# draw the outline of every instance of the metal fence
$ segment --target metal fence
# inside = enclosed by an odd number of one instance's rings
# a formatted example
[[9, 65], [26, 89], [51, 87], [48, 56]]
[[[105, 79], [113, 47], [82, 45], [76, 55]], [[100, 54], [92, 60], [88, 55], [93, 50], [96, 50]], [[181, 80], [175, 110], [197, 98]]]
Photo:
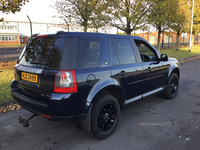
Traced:
[[0, 46], [0, 50], [1, 60], [3, 63], [5, 60], [4, 55], [6, 51], [6, 47], [4, 46]]
[[[168, 37], [166, 39], [161, 42], [163, 43], [160, 43], [161, 47], [161, 48], [165, 48], [169, 47], [167, 48], [176, 47], [176, 43], [175, 42], [171, 42], [171, 41], [175, 41], [175, 39], [172, 39], [176, 37], [171, 37], [169, 40]], [[189, 37], [187, 36], [182, 36], [179, 41], [179, 46], [185, 46], [189, 45]], [[198, 35], [199, 36], [195, 36], [193, 42], [193, 44], [200, 44], [200, 36]], [[156, 44], [152, 44], [153, 46], [157, 48], [157, 45]]]
[[[176, 45], [176, 38], [178, 38], [174, 35], [172, 36], [164, 36], [164, 38], [160, 44], [162, 45], [160, 46], [164, 48], [167, 47], [175, 47]], [[179, 39], [179, 44], [180, 46], [184, 46], [189, 45], [189, 36], [187, 33], [186, 35], [182, 34]], [[150, 36], [149, 41], [152, 45], [156, 47], [157, 45], [157, 36]], [[200, 44], [200, 35], [196, 35], [195, 37], [194, 35], [193, 44]]]
[[20, 46], [12, 48], [7, 48], [4, 46], [5, 47], [1, 46], [0, 47], [0, 61], [3, 62], [13, 60], [17, 60], [19, 57], [23, 49], [24, 48]]

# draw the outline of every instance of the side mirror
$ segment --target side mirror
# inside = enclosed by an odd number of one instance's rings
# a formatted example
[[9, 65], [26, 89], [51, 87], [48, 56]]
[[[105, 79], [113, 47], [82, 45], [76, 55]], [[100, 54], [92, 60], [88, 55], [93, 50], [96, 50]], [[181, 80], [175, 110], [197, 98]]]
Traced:
[[160, 60], [163, 61], [168, 61], [168, 55], [164, 54], [161, 54], [161, 56]]

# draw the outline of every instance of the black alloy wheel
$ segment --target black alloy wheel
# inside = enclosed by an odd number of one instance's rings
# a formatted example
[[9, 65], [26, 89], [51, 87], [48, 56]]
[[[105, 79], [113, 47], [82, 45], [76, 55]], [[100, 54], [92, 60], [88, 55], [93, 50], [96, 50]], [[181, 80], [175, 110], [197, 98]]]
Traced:
[[176, 97], [178, 91], [179, 85], [179, 79], [177, 74], [176, 73], [172, 73], [168, 81], [167, 87], [165, 89], [163, 93], [161, 93], [161, 95], [163, 98], [172, 99]]
[[92, 132], [95, 137], [99, 139], [104, 139], [110, 136], [115, 129], [118, 123], [120, 114], [120, 107], [118, 102], [116, 98], [111, 95], [100, 95], [96, 100], [93, 105], [92, 112]]
[[101, 132], [108, 131], [113, 125], [116, 118], [116, 114], [117, 115], [115, 106], [111, 104], [108, 104], [106, 105], [100, 110], [97, 121], [98, 128]]
[[170, 93], [173, 97], [177, 92], [178, 88], [178, 82], [177, 78], [175, 78], [171, 81], [170, 86]]

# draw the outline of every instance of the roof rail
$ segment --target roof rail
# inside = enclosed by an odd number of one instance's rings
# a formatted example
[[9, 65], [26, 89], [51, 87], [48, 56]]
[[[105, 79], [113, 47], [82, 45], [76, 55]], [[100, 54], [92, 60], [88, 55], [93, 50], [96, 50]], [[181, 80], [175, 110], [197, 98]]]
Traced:
[[40, 34], [34, 34], [30, 37], [35, 37]]
[[60, 30], [62, 31], [57, 31], [57, 33], [64, 33], [66, 31]]

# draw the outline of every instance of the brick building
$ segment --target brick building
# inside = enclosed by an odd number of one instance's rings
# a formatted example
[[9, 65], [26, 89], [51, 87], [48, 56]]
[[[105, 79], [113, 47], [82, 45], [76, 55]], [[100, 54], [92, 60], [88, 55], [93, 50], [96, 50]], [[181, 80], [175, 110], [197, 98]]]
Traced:
[[[157, 44], [158, 38], [158, 33], [156, 32], [151, 32], [147, 33], [139, 33], [139, 36], [145, 39], [150, 43], [154, 45]], [[177, 35], [173, 33], [172, 34], [171, 32], [169, 37], [169, 33], [166, 32], [164, 35], [164, 39], [163, 37], [163, 33], [162, 33], [160, 38], [160, 42], [161, 44], [163, 39], [163, 43], [176, 43], [176, 39]], [[181, 34], [179, 38], [179, 42], [184, 43], [188, 43], [189, 41], [189, 35], [188, 33], [184, 33], [182, 34]]]

